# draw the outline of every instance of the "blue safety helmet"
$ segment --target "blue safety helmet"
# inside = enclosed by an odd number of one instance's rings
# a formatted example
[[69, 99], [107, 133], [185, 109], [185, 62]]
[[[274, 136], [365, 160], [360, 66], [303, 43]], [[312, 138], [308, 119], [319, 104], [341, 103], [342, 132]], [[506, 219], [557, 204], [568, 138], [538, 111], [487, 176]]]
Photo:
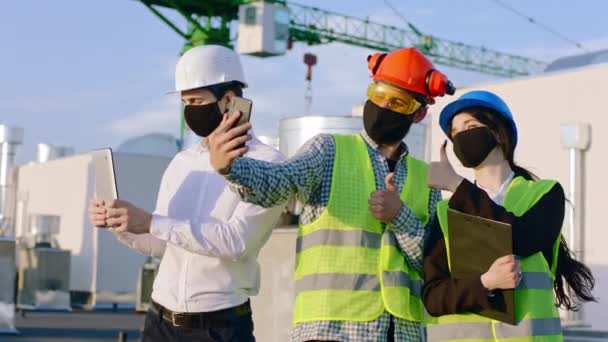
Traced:
[[483, 107], [494, 111], [502, 116], [510, 125], [512, 134], [512, 138], [514, 146], [517, 145], [518, 135], [516, 125], [511, 112], [506, 103], [497, 95], [488, 91], [477, 90], [465, 93], [461, 97], [447, 105], [441, 112], [439, 122], [440, 125], [445, 134], [449, 136], [449, 132], [448, 130], [453, 117], [465, 110], [474, 107]]

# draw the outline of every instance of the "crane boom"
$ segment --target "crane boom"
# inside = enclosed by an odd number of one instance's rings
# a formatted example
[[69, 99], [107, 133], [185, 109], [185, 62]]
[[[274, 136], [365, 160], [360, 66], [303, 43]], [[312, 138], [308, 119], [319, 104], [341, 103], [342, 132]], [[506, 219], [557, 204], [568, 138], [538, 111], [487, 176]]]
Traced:
[[462, 69], [506, 77], [521, 76], [541, 72], [547, 63], [528, 58], [453, 41], [422, 34], [416, 30], [400, 28], [307, 6], [290, 2], [286, 4], [290, 10], [291, 18], [290, 35], [294, 40], [305, 41], [312, 44], [338, 41], [346, 44], [364, 47], [382, 51], [389, 51], [410, 46], [415, 46], [436, 63]]
[[[288, 7], [290, 14], [290, 24], [289, 31], [291, 40], [305, 42], [312, 45], [336, 42], [383, 51], [389, 51], [410, 46], [415, 46], [432, 59], [436, 64], [505, 77], [524, 76], [540, 72], [547, 66], [544, 62], [525, 57], [423, 34], [418, 30], [410, 25], [405, 29], [296, 3], [278, 0], [266, 0], [266, 2], [280, 3]], [[183, 37], [189, 37], [186, 48], [207, 43], [230, 45], [227, 23], [238, 18], [238, 6], [253, 2], [256, 0], [139, 0]], [[182, 32], [165, 17], [153, 7], [153, 5], [174, 9], [187, 19], [190, 28], [188, 32]], [[206, 19], [206, 23], [200, 24], [201, 16]], [[213, 26], [212, 17], [220, 24]]]

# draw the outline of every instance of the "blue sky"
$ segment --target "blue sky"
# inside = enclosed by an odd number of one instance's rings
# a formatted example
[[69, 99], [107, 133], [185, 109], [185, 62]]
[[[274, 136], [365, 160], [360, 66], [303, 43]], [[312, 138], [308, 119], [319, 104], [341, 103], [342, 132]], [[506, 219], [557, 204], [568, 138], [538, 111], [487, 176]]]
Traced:
[[[178, 98], [164, 94], [173, 87], [173, 70], [183, 40], [138, 2], [131, 0], [54, 0], [22, 0], [3, 3], [0, 13], [0, 123], [25, 127], [26, 142], [19, 151], [18, 162], [34, 159], [36, 143], [42, 142], [74, 147], [78, 152], [101, 147], [118, 145], [127, 138], [152, 132], [178, 133]], [[302, 55], [309, 51], [318, 55], [318, 63], [313, 72], [313, 114], [349, 114], [353, 105], [364, 101], [364, 93], [368, 80], [365, 58], [372, 50], [338, 44], [311, 47], [299, 44], [285, 56], [263, 59], [245, 56], [242, 60], [250, 86], [245, 96], [254, 99], [254, 113], [252, 118], [258, 134], [274, 134], [280, 117], [304, 114], [305, 67], [302, 63]], [[440, 37], [549, 61], [562, 56], [579, 53], [577, 49], [488, 0], [449, 1], [391, 0], [402, 14], [424, 32]], [[535, 1], [513, 0], [508, 4], [580, 42], [590, 50], [608, 48], [608, 27], [605, 23], [608, 2], [600, 0], [562, 1], [539, 0]], [[392, 25], [403, 26], [403, 22], [381, 1], [334, 1], [300, 0], [299, 3], [359, 17], [366, 17]], [[472, 84], [493, 79], [494, 77], [439, 66], [458, 85]], [[184, 22], [174, 16], [183, 27]]]

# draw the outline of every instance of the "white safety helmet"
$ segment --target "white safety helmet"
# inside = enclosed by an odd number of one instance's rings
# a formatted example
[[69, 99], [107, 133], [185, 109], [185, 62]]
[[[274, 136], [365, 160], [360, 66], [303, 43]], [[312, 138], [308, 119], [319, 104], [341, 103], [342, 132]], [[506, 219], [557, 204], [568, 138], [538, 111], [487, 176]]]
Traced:
[[175, 76], [175, 92], [179, 92], [234, 81], [242, 82], [243, 88], [247, 87], [244, 76], [243, 70], [237, 53], [227, 47], [216, 45], [204, 45], [193, 47], [180, 57], [176, 67]]

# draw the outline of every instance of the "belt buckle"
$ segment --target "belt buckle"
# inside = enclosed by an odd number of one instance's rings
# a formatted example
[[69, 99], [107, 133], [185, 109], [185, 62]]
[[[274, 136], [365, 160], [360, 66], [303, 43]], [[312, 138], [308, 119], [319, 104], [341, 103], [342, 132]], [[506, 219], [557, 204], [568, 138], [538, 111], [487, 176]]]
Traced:
[[176, 322], [176, 318], [177, 316], [175, 312], [171, 312], [171, 321], [174, 327], [180, 327], [181, 325]]

